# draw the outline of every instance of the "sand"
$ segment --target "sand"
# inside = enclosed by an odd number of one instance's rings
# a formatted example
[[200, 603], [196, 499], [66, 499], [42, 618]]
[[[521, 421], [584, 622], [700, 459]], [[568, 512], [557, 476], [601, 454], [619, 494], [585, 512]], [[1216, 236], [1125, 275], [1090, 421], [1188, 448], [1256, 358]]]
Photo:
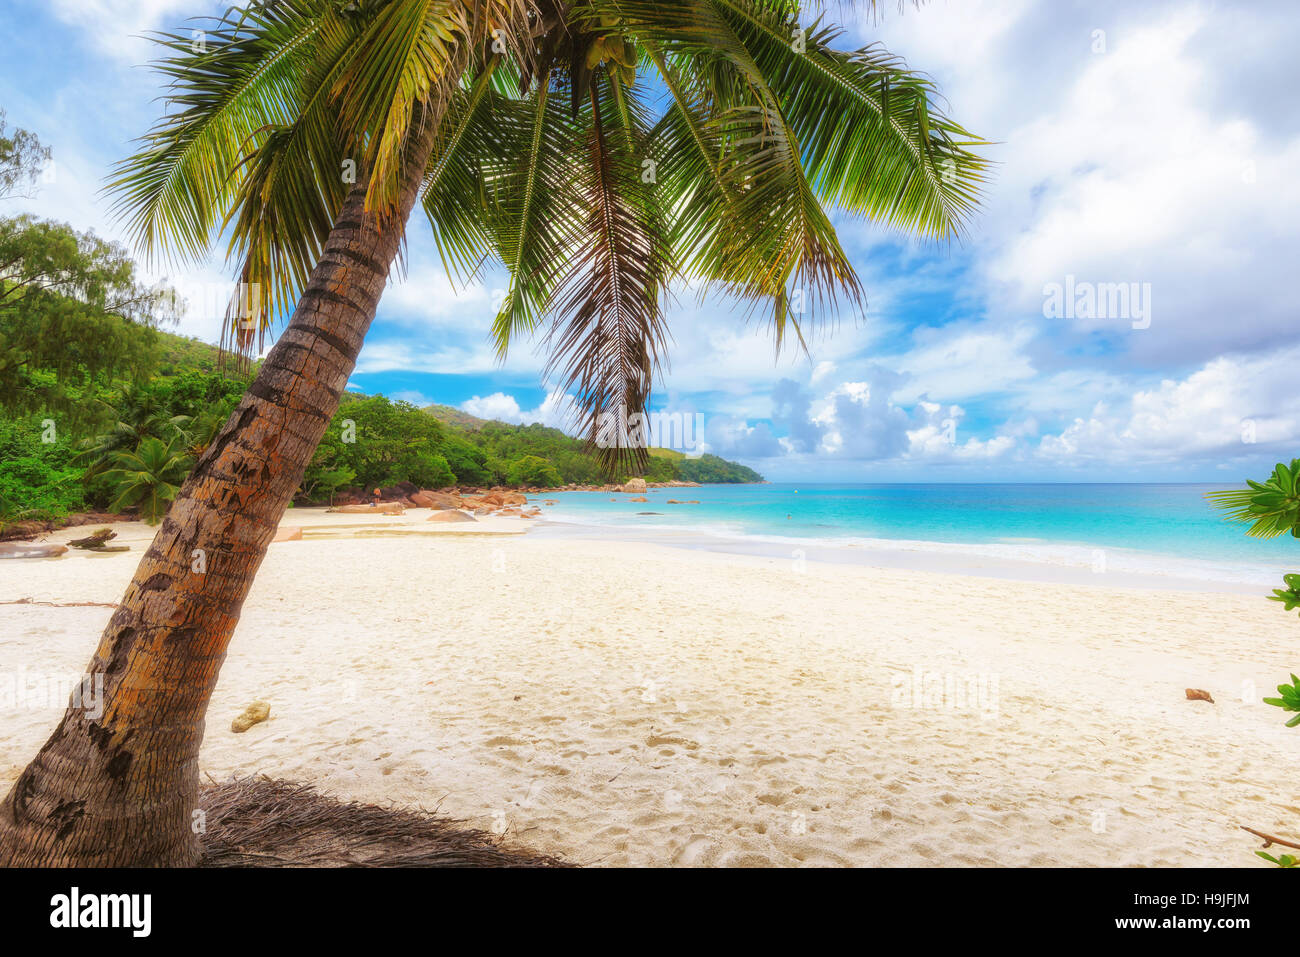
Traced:
[[[764, 558], [617, 541], [554, 540], [522, 533], [531, 523], [499, 518], [472, 526], [417, 525], [428, 513], [416, 509], [388, 530], [294, 509], [283, 524], [306, 527], [304, 540], [274, 543], [248, 601], [210, 708], [201, 764], [213, 778], [260, 773], [307, 781], [338, 797], [436, 808], [539, 850], [592, 865], [1264, 865], [1238, 824], [1294, 837], [1300, 822], [1291, 774], [1300, 735], [1258, 699], [1296, 667], [1300, 623], [1261, 597], [1052, 584]], [[0, 674], [70, 677], [85, 666], [112, 607], [0, 604]], [[133, 553], [8, 562], [0, 568], [0, 601], [116, 602], [151, 530], [121, 525]], [[56, 724], [63, 701], [42, 708], [30, 693], [27, 702], [0, 708], [0, 786], [7, 789]], [[270, 720], [234, 735], [229, 722], [256, 698], [270, 703]], [[1210, 690], [1216, 703], [1185, 700], [1187, 687]]]

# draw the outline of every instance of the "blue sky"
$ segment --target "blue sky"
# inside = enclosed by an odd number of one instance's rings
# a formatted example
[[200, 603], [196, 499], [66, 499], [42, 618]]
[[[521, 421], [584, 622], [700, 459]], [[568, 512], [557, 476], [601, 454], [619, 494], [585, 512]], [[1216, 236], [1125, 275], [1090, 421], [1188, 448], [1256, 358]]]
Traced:
[[[771, 479], [883, 481], [1235, 481], [1300, 453], [1300, 311], [1290, 283], [1300, 259], [1300, 104], [1294, 99], [1294, 51], [1300, 48], [1300, 7], [1290, 2], [1071, 2], [1067, 0], [940, 0], [899, 15], [889, 3], [880, 23], [849, 12], [844, 46], [879, 42], [937, 80], [952, 116], [989, 140], [998, 171], [968, 238], [952, 248], [916, 243], [857, 220], [837, 221], [869, 298], [866, 321], [845, 320], [811, 341], [810, 356], [788, 351], [778, 358], [763, 323], [724, 303], [682, 288], [670, 313], [674, 344], [654, 408], [705, 416], [705, 449], [752, 464]], [[0, 108], [55, 148], [54, 174], [37, 195], [3, 212], [23, 209], [119, 238], [99, 190], [104, 174], [156, 117], [158, 90], [141, 33], [224, 7], [198, 0], [9, 0], [0, 11], [9, 56], [0, 64]], [[353, 378], [354, 387], [421, 403], [437, 401], [495, 418], [565, 425], [568, 400], [541, 378], [545, 356], [525, 342], [500, 364], [486, 333], [505, 275], [498, 269], [466, 289], [447, 280], [422, 220], [413, 219], [407, 275], [390, 286]], [[1095, 310], [1050, 308], [1053, 290], [1117, 292], [1120, 283], [1131, 296]], [[178, 331], [215, 340], [220, 312], [198, 295]], [[216, 288], [229, 279], [218, 256], [203, 270], [166, 276], [183, 291]]]

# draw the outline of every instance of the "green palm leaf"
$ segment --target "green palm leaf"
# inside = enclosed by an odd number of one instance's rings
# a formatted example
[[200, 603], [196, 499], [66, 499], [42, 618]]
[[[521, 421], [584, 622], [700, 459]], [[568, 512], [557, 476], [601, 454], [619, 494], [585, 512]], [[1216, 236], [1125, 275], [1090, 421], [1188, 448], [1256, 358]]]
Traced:
[[232, 11], [221, 18], [196, 20], [201, 33], [156, 33], [152, 38], [169, 52], [154, 65], [167, 80], [169, 111], [140, 141], [142, 149], [117, 165], [106, 187], [115, 197], [113, 213], [123, 219], [134, 242], [149, 254], [167, 255], [179, 261], [196, 261], [205, 256], [243, 178], [244, 161], [274, 127], [291, 124], [299, 111], [295, 99], [301, 76], [319, 58], [332, 6], [318, 0], [290, 0], [272, 5], [253, 4], [243, 12]]
[[582, 112], [587, 121], [585, 163], [574, 171], [574, 184], [586, 217], [576, 221], [565, 273], [553, 294], [554, 321], [547, 340], [552, 352], [548, 372], [559, 371], [584, 417], [583, 428], [608, 464], [644, 466], [645, 448], [641, 444], [624, 445], [621, 422], [643, 412], [668, 339], [660, 301], [673, 266], [655, 190], [643, 181], [636, 149], [646, 132], [635, 97], [627, 90], [620, 100], [614, 88], [618, 81], [606, 75], [596, 77], [590, 89], [591, 108]]
[[1289, 532], [1300, 539], [1300, 458], [1289, 464], [1278, 463], [1272, 475], [1263, 483], [1247, 480], [1248, 488], [1207, 492], [1206, 496], [1215, 506], [1228, 512], [1227, 520], [1252, 525], [1246, 532], [1250, 537], [1271, 538]]
[[104, 473], [104, 478], [114, 485], [114, 497], [109, 509], [119, 511], [132, 506], [138, 507], [141, 516], [148, 524], [157, 524], [165, 514], [168, 506], [179, 490], [192, 463], [184, 450], [156, 438], [146, 438], [132, 451], [117, 452], [112, 459], [114, 467]]

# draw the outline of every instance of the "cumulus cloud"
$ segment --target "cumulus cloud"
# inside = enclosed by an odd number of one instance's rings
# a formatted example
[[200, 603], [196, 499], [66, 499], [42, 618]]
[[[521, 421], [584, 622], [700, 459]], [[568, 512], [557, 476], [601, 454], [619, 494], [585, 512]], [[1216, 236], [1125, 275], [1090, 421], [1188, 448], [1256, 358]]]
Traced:
[[550, 427], [565, 430], [570, 429], [573, 423], [574, 402], [573, 397], [558, 390], [551, 390], [537, 407], [530, 409], [523, 409], [514, 397], [500, 391], [483, 397], [475, 396], [461, 403], [461, 410], [480, 418], [497, 420], [514, 424], [527, 425], [537, 423]]
[[727, 416], [706, 419], [707, 446], [697, 451], [714, 451], [728, 457], [753, 460], [781, 456], [786, 448], [769, 423], [760, 421], [753, 423]]
[[1108, 33], [1106, 53], [1089, 57], [1055, 108], [1011, 133], [1007, 177], [1017, 184], [1021, 228], [1006, 236], [989, 264], [989, 278], [1007, 287], [1008, 302], [1029, 309], [1043, 306], [1044, 286], [1074, 276], [1089, 283], [1149, 283], [1152, 295], [1150, 327], [1134, 330], [1126, 314], [1076, 318], [1056, 333], [1074, 337], [1098, 332], [1111, 334], [1120, 352], [1139, 361], [1202, 360], [1221, 351], [1265, 349], [1295, 320], [1286, 303], [1283, 278], [1300, 253], [1300, 239], [1289, 213], [1300, 199], [1295, 171], [1300, 165], [1300, 135], [1271, 143], [1262, 128], [1272, 118], [1251, 113], [1263, 104], [1206, 103], [1206, 90], [1215, 88], [1222, 59], [1210, 53], [1224, 13], [1188, 5], [1158, 10]]
[[[1289, 213], [1300, 199], [1300, 138], [1295, 105], [1278, 95], [1277, 69], [1300, 38], [1300, 17], [1293, 5], [1232, 3], [1072, 4], [976, 0], [960, 5], [931, 5], [862, 29], [936, 76], [957, 117], [1000, 145], [990, 150], [1000, 162], [970, 246], [990, 317], [995, 322], [1020, 323], [1037, 316], [1037, 339], [1030, 353], [1039, 370], [1075, 364], [1080, 351], [1103, 351], [1128, 368], [1202, 362], [1222, 353], [1270, 349], [1293, 323], [1286, 286], [1292, 264], [1300, 254], [1300, 235]], [[1107, 315], [1048, 322], [1042, 314], [1045, 285], [1065, 283], [1067, 275], [1090, 283], [1149, 282], [1153, 298], [1150, 328], [1133, 330], [1129, 317]]]
[[1018, 437], [1037, 427], [1032, 423], [1019, 422], [1019, 433], [1008, 432], [987, 439], [961, 434], [960, 425], [966, 414], [962, 406], [921, 400], [907, 407], [891, 399], [902, 376], [878, 365], [869, 368], [865, 379], [840, 382], [821, 395], [789, 378], [779, 382], [772, 392], [772, 421], [786, 434], [777, 436], [765, 421], [752, 424], [728, 418], [712, 423], [708, 436], [718, 454], [755, 459], [794, 456], [807, 466], [819, 462], [830, 467], [885, 462], [954, 462], [998, 459], [1018, 447]]
[[904, 451], [908, 444], [907, 433], [908, 417], [905, 411], [891, 402], [889, 396], [898, 379], [898, 374], [879, 367], [869, 369], [867, 379], [842, 383], [813, 405], [808, 424], [820, 430], [819, 450], [844, 458], [873, 460], [890, 458]]
[[892, 361], [905, 376], [895, 393], [897, 398], [914, 399], [924, 396], [940, 397], [945, 400], [956, 400], [1009, 389], [1034, 378], [1038, 374], [1025, 349], [1033, 337], [1033, 330], [1024, 325], [1008, 329], [994, 327], [990, 324], [966, 325], [954, 323], [938, 328], [923, 327], [914, 333], [912, 350]]
[[1278, 457], [1294, 454], [1294, 438], [1300, 434], [1300, 407], [1296, 402], [1296, 364], [1300, 359], [1300, 348], [1291, 348], [1272, 355], [1251, 357], [1235, 356], [1216, 358], [1182, 380], [1165, 379], [1156, 387], [1137, 391], [1127, 402], [1115, 406], [1100, 402], [1088, 415], [1078, 417], [1059, 433], [1043, 436], [1037, 452], [1047, 458], [1071, 460], [1171, 461], [1182, 458], [1224, 461], [1272, 450]]

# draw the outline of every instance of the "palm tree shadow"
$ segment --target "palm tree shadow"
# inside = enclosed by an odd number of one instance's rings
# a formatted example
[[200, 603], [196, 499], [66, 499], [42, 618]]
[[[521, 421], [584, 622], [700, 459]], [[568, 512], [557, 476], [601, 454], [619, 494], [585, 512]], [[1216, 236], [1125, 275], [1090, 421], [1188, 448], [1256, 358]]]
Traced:
[[341, 801], [317, 793], [313, 786], [262, 777], [247, 777], [205, 787], [199, 803], [205, 814], [201, 868], [282, 867], [572, 867], [570, 863], [523, 849], [504, 847], [494, 836], [424, 810]]

